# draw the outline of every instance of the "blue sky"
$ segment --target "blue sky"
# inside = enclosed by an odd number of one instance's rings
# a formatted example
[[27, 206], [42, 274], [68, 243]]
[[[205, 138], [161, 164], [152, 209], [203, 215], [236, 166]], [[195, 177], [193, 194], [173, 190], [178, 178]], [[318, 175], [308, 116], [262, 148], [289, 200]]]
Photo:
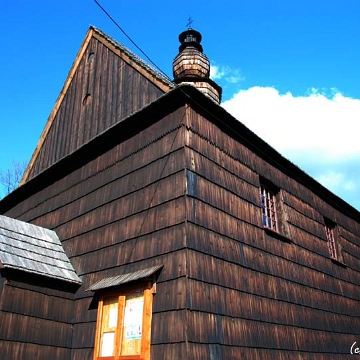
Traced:
[[[161, 0], [156, 2], [138, 1], [133, 3], [110, 0], [98, 0], [120, 25], [160, 68], [172, 78], [171, 64], [178, 51], [178, 34], [184, 30], [189, 16], [195, 20], [191, 26], [202, 33], [204, 51], [212, 63], [212, 76], [223, 88], [223, 106], [236, 117], [293, 162], [360, 211], [360, 151], [359, 130], [360, 108], [360, 0], [302, 0], [204, 1], [178, 2]], [[0, 169], [7, 169], [14, 159], [20, 161], [29, 160], [90, 24], [98, 27], [143, 57], [92, 0], [61, 1], [13, 0], [1, 2], [0, 21], [0, 85], [0, 145]]]

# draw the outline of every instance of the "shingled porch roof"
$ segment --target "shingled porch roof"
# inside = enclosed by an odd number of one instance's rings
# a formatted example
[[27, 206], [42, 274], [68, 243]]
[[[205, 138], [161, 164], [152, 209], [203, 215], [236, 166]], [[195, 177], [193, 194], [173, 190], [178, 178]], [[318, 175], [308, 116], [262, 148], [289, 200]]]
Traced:
[[83, 283], [77, 275], [67, 256], [57, 235], [54, 231], [8, 217], [0, 215], [0, 268], [7, 269], [13, 269], [44, 276], [73, 283], [79, 284]]

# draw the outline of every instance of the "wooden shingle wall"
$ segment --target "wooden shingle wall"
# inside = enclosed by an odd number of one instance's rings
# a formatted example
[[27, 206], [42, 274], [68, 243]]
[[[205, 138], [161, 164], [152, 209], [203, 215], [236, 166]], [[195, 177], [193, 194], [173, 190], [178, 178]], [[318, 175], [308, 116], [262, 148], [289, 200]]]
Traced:
[[154, 265], [165, 264], [157, 281], [157, 292], [154, 298], [152, 324], [152, 358], [159, 359], [165, 354], [179, 354], [185, 343], [186, 292], [185, 288], [186, 264], [185, 219], [185, 171], [184, 128], [185, 107], [182, 107], [162, 120], [142, 130], [137, 134], [30, 197], [10, 210], [7, 214], [55, 230], [59, 237], [66, 252], [83, 283], [75, 297], [74, 323], [72, 345], [72, 360], [91, 359], [94, 345], [97, 305], [96, 296], [91, 292], [84, 292], [90, 285], [103, 278], [150, 267]]
[[137, 71], [95, 38], [91, 39], [57, 112], [39, 153], [29, 174], [29, 178], [33, 177], [67, 155], [71, 153], [96, 136], [114, 124], [153, 101], [164, 93]]
[[[360, 223], [336, 210], [306, 187], [280, 171], [242, 144], [241, 134], [231, 135], [198, 113], [184, 106], [149, 126], [142, 126], [137, 133], [72, 171], [12, 208], [6, 214], [56, 231], [83, 284], [75, 296], [71, 359], [91, 359], [94, 346], [97, 298], [84, 290], [100, 279], [162, 264], [153, 305], [151, 352], [152, 359], [287, 359], [338, 359], [349, 354], [351, 346], [359, 335], [359, 285]], [[281, 189], [282, 201], [288, 232], [287, 237], [279, 237], [265, 231], [262, 226], [259, 190], [260, 177], [265, 178]], [[345, 265], [336, 264], [329, 258], [324, 227], [324, 216], [336, 222]], [[143, 124], [150, 120], [143, 116]]]
[[[189, 348], [188, 359], [311, 359], [336, 359], [350, 355], [350, 347], [360, 337], [360, 282], [359, 271], [360, 249], [360, 224], [335, 210], [308, 189], [269, 164], [193, 110], [186, 125], [188, 129], [186, 155], [187, 165], [187, 262], [189, 266], [188, 299], [189, 311], [187, 315]], [[287, 217], [289, 232], [288, 238], [277, 237], [263, 229], [261, 219], [259, 176], [267, 179], [282, 190], [284, 211]], [[336, 221], [339, 231], [345, 266], [330, 261], [324, 226], [324, 216]]]
[[0, 359], [51, 359], [66, 360], [70, 358], [71, 352], [74, 307], [73, 292], [64, 288], [64, 284], [53, 280], [47, 281], [37, 275], [26, 274], [26, 280], [14, 271], [12, 275], [7, 273], [0, 302]]

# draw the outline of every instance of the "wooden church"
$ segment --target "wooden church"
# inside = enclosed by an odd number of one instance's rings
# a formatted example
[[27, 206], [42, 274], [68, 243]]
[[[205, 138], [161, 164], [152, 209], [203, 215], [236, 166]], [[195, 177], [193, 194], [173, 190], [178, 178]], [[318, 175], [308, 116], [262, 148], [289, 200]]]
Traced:
[[0, 202], [0, 359], [89, 360], [102, 359], [187, 360], [345, 359], [360, 346], [360, 214], [281, 155], [221, 107], [221, 88], [209, 78], [209, 61], [203, 52], [200, 33], [190, 28], [179, 35], [180, 51], [173, 63], [174, 81], [169, 80], [119, 43], [96, 28], [90, 27], [31, 159], [20, 186]]

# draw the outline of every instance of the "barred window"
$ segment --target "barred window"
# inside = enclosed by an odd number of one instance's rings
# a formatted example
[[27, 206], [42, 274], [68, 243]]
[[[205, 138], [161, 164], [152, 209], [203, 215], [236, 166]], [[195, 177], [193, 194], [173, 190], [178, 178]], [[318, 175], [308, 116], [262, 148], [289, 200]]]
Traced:
[[336, 224], [330, 220], [325, 218], [325, 230], [327, 241], [330, 257], [331, 259], [335, 260], [339, 260], [339, 254], [335, 237], [335, 232]]
[[260, 189], [261, 193], [262, 222], [264, 227], [268, 228], [275, 231], [278, 231], [278, 224], [276, 208], [276, 196], [275, 192], [271, 190], [262, 184]]

